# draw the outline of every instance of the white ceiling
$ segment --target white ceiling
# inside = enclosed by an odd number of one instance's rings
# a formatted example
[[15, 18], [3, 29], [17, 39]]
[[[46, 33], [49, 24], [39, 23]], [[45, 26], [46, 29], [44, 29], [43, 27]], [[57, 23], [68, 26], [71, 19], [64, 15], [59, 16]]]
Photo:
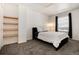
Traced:
[[44, 13], [45, 14], [49, 15], [53, 15], [67, 11], [72, 10], [78, 8], [79, 8], [79, 3], [27, 3], [26, 5], [33, 10]]

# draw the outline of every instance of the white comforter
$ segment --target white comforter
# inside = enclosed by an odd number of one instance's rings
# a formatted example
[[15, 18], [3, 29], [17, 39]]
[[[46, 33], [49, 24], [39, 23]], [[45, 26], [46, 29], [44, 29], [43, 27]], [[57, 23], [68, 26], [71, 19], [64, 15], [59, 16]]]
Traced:
[[39, 32], [38, 38], [42, 40], [53, 44], [54, 46], [54, 47], [58, 48], [59, 45], [64, 38], [68, 37], [68, 34], [64, 32], [41, 32], [40, 34]]

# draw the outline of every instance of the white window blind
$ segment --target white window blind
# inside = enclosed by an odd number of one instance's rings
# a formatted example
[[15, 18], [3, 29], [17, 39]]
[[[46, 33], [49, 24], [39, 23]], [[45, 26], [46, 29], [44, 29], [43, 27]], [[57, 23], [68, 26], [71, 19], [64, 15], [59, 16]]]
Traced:
[[69, 20], [68, 16], [64, 16], [62, 17], [58, 17], [58, 31], [62, 31], [67, 32], [69, 31]]

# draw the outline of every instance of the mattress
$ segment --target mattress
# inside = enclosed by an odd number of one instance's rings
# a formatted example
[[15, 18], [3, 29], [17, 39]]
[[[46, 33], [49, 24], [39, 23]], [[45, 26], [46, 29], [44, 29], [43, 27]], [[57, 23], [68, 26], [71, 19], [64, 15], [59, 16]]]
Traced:
[[53, 44], [55, 48], [58, 48], [60, 43], [61, 43], [61, 41], [68, 37], [69, 37], [67, 33], [63, 32], [41, 32], [38, 34], [38, 38], [42, 40]]

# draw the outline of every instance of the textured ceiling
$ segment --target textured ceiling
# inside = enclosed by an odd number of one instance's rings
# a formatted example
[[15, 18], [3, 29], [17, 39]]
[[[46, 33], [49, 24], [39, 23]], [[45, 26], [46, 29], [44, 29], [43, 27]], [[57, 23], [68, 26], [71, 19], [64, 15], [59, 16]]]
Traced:
[[79, 3], [27, 3], [26, 5], [33, 10], [41, 12], [48, 15], [53, 15], [67, 11], [74, 9], [79, 8]]
[[[37, 11], [43, 13], [47, 15], [56, 15], [56, 14], [68, 11], [79, 8], [79, 3], [21, 3], [24, 5], [35, 11]], [[14, 3], [16, 4], [12, 4], [14, 5], [18, 5], [18, 3]]]

